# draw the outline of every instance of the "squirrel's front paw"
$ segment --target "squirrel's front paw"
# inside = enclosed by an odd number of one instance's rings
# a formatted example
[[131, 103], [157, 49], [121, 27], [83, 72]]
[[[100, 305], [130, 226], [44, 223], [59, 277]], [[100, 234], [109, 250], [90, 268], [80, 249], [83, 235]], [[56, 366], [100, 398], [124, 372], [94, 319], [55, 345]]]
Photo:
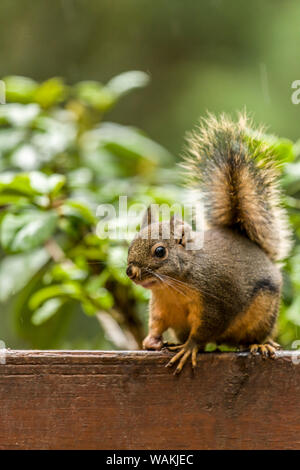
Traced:
[[188, 340], [186, 343], [168, 348], [170, 350], [180, 350], [168, 363], [165, 367], [172, 367], [175, 363], [175, 362], [179, 361], [174, 373], [176, 375], [180, 373], [187, 360], [191, 356], [192, 367], [195, 368], [197, 360], [197, 354], [199, 350], [199, 346], [192, 340]]
[[157, 351], [162, 349], [164, 345], [162, 338], [163, 337], [156, 337], [149, 334], [144, 340], [143, 343], [143, 349], [150, 350], [157, 350]]

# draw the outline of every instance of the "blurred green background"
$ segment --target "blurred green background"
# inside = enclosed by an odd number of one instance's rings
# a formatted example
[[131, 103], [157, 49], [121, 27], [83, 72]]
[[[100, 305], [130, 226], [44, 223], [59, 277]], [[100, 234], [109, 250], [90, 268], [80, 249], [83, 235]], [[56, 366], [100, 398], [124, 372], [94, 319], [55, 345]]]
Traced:
[[284, 301], [281, 309], [279, 339], [288, 348], [299, 335], [300, 283], [298, 236], [300, 224], [299, 106], [291, 103], [292, 81], [300, 79], [298, 60], [300, 3], [295, 1], [204, 1], [84, 0], [23, 0], [2, 0], [0, 6], [0, 76], [6, 83], [8, 105], [0, 105], [0, 211], [1, 231], [0, 297], [1, 303], [0, 336], [10, 348], [134, 348], [140, 345], [146, 326], [148, 292], [129, 284], [124, 273], [127, 243], [100, 241], [95, 235], [97, 204], [116, 203], [120, 194], [128, 194], [131, 202], [173, 202], [181, 198], [180, 182], [174, 162], [179, 161], [185, 134], [206, 111], [232, 113], [245, 107], [252, 113], [255, 121], [266, 124], [268, 133], [281, 138], [265, 136], [284, 163], [282, 182], [287, 194], [284, 202], [289, 210], [296, 241], [293, 253], [285, 267]]

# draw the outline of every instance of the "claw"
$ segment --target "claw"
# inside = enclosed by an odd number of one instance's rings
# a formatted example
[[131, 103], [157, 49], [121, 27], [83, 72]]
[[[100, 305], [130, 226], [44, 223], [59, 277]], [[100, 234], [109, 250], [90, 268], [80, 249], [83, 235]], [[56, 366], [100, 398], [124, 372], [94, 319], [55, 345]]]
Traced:
[[197, 354], [200, 347], [193, 342], [188, 341], [184, 344], [176, 346], [168, 349], [173, 350], [179, 350], [179, 352], [167, 363], [166, 367], [171, 367], [178, 361], [179, 361], [174, 373], [174, 375], [178, 375], [181, 371], [186, 362], [191, 355], [191, 359], [193, 370], [196, 366], [197, 360]]
[[194, 347], [192, 351], [192, 365], [193, 369], [195, 369], [197, 365], [197, 359], [198, 347]]
[[277, 350], [278, 350], [282, 349], [281, 345], [278, 343], [270, 339], [270, 340], [267, 341], [267, 345], [268, 344]]
[[184, 349], [185, 344], [175, 344], [177, 345], [167, 346], [170, 351], [174, 351], [181, 350], [183, 347]]
[[175, 362], [183, 355], [185, 351], [182, 348], [166, 365], [166, 367], [172, 367]]
[[267, 357], [271, 357], [274, 358], [276, 354], [276, 350], [275, 346], [271, 345], [270, 342], [268, 342], [264, 344], [254, 344], [250, 346], [250, 353], [254, 355], [254, 354], [258, 352], [259, 353], [265, 358]]

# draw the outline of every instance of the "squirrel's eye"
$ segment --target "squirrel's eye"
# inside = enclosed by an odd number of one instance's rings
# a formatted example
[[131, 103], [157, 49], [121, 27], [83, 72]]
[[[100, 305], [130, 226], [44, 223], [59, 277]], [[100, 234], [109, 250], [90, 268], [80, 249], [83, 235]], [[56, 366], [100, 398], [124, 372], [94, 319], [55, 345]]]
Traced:
[[166, 249], [162, 246], [158, 246], [155, 250], [154, 252], [156, 257], [161, 258], [163, 258], [164, 257], [166, 253]]

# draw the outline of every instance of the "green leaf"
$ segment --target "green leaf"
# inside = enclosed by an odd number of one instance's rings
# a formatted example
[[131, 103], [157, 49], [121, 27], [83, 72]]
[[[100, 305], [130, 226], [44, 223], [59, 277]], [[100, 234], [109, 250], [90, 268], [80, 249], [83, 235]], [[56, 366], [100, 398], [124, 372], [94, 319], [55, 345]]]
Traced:
[[32, 101], [35, 92], [38, 86], [37, 82], [29, 78], [20, 76], [9, 76], [4, 78], [4, 80], [6, 87], [6, 97], [7, 101], [24, 103], [28, 103]]
[[103, 288], [100, 288], [98, 292], [96, 297], [95, 298], [101, 307], [105, 310], [109, 310], [113, 306], [114, 302], [113, 296], [112, 295], [107, 289]]
[[24, 105], [16, 103], [10, 103], [12, 104], [0, 105], [0, 120], [3, 120], [12, 125], [18, 127], [25, 127], [30, 125], [39, 114], [40, 110], [39, 106], [36, 104], [32, 104]]
[[35, 171], [25, 173], [4, 172], [0, 174], [0, 192], [7, 191], [14, 191], [26, 195], [31, 196], [49, 194], [56, 195], [64, 185], [66, 180], [64, 175], [55, 174], [49, 175], [49, 176], [41, 172]]
[[107, 88], [103, 86], [100, 82], [92, 81], [83, 81], [78, 84], [75, 88], [76, 96], [85, 103], [101, 111], [106, 111], [114, 104], [115, 98], [114, 94]]
[[13, 295], [20, 291], [41, 268], [45, 265], [49, 258], [49, 256], [45, 249], [40, 249], [21, 254], [7, 256], [0, 262], [0, 301], [4, 302], [12, 295]]
[[295, 325], [300, 326], [300, 313], [299, 315], [300, 309], [300, 296], [297, 296], [290, 307], [287, 310], [286, 314], [287, 318], [295, 324]]
[[40, 154], [43, 161], [47, 162], [57, 157], [58, 157], [57, 165], [61, 166], [61, 153], [67, 152], [66, 157], [70, 151], [76, 144], [75, 140], [78, 129], [76, 127], [76, 123], [72, 114], [66, 111], [58, 111], [50, 114], [44, 114], [39, 116], [35, 122], [35, 126], [37, 130], [33, 135], [30, 142], [36, 147]]
[[35, 195], [37, 193], [33, 189], [30, 182], [30, 178], [28, 174], [23, 174], [10, 172], [0, 173], [0, 192], [8, 191], [11, 192], [15, 192], [20, 193], [24, 195], [31, 196]]
[[72, 188], [82, 188], [86, 187], [92, 183], [93, 177], [93, 173], [90, 168], [85, 167], [81, 167], [73, 170], [69, 172], [68, 177], [68, 186]]
[[9, 128], [5, 127], [0, 129], [0, 154], [2, 154], [6, 152], [10, 152], [17, 146], [21, 143], [25, 136], [26, 131], [24, 129], [16, 128]]
[[81, 303], [81, 305], [85, 314], [89, 316], [92, 316], [96, 314], [99, 310], [96, 306], [91, 303], [91, 302], [85, 301]]
[[53, 285], [43, 288], [36, 292], [32, 295], [29, 301], [29, 309], [35, 310], [42, 304], [49, 299], [62, 296], [67, 298], [71, 298], [79, 300], [82, 298], [82, 293], [80, 285], [74, 282], [73, 283], [57, 284]]
[[84, 270], [79, 268], [75, 265], [71, 263], [67, 262], [62, 262], [64, 263], [57, 264], [52, 268], [51, 274], [52, 278], [56, 281], [68, 281], [72, 280], [77, 281], [82, 281], [86, 279], [88, 273]]
[[44, 323], [52, 317], [61, 307], [64, 303], [64, 302], [65, 301], [60, 298], [53, 298], [44, 302], [44, 303], [40, 308], [35, 311], [31, 318], [31, 322], [36, 326], [38, 326]]
[[57, 213], [53, 211], [44, 212], [36, 210], [29, 211], [18, 214], [6, 214], [2, 220], [1, 229], [1, 243], [4, 248], [5, 249], [11, 252], [25, 251], [30, 250], [40, 245], [50, 238], [56, 229], [58, 217]]
[[100, 288], [104, 287], [106, 283], [110, 276], [110, 273], [108, 269], [103, 269], [103, 270], [100, 275], [90, 277], [88, 281], [85, 285], [85, 289], [89, 294], [93, 295], [98, 293]]
[[42, 108], [48, 108], [62, 101], [66, 96], [67, 92], [67, 88], [64, 83], [62, 79], [58, 78], [52, 78], [39, 85], [34, 94], [34, 100], [39, 103]]
[[280, 162], [281, 163], [293, 162], [295, 159], [295, 155], [293, 142], [286, 139], [278, 139], [278, 140], [273, 146], [274, 152], [276, 156]]
[[150, 79], [149, 75], [147, 73], [140, 71], [129, 71], [121, 74], [117, 76], [110, 80], [107, 84], [107, 88], [112, 91], [115, 95], [119, 97], [128, 93], [133, 90], [137, 88], [145, 87], [149, 83]]
[[294, 163], [290, 163], [286, 165], [285, 164], [284, 173], [282, 179], [282, 184], [288, 193], [288, 194], [292, 195], [297, 193], [300, 189], [300, 162], [296, 162]]
[[66, 179], [64, 175], [57, 174], [47, 175], [41, 172], [31, 172], [29, 175], [31, 187], [40, 194], [49, 194], [54, 195], [58, 193], [65, 183]]
[[38, 166], [39, 162], [39, 155], [36, 148], [31, 145], [27, 144], [23, 144], [16, 149], [11, 156], [12, 165], [24, 171], [34, 170]]
[[74, 200], [67, 200], [61, 207], [61, 213], [67, 217], [70, 216], [74, 217], [79, 218], [85, 223], [94, 225], [97, 221], [96, 217], [94, 215], [91, 211], [90, 208], [85, 205], [84, 204]]
[[16, 194], [4, 193], [0, 193], [0, 206], [12, 204], [15, 206], [17, 205], [28, 204], [29, 202], [28, 198], [25, 197], [21, 195]]
[[104, 123], [97, 129], [93, 131], [98, 140], [98, 145], [101, 144], [107, 149], [113, 153], [125, 159], [132, 159], [135, 166], [135, 171], [139, 171], [135, 164], [143, 164], [138, 160], [142, 159], [146, 160], [151, 166], [160, 164], [160, 165], [168, 163], [172, 158], [170, 154], [161, 146], [144, 135], [135, 128], [112, 123]]
[[[85, 305], [85, 312], [88, 314], [94, 314], [101, 309], [106, 310], [106, 311], [111, 309], [114, 303], [114, 299], [112, 295], [108, 290], [104, 288], [100, 288], [95, 294], [90, 296], [91, 300], [93, 300], [94, 301], [90, 303], [88, 299], [84, 299], [83, 304], [84, 307]], [[87, 306], [91, 303], [90, 308], [87, 309]]]

